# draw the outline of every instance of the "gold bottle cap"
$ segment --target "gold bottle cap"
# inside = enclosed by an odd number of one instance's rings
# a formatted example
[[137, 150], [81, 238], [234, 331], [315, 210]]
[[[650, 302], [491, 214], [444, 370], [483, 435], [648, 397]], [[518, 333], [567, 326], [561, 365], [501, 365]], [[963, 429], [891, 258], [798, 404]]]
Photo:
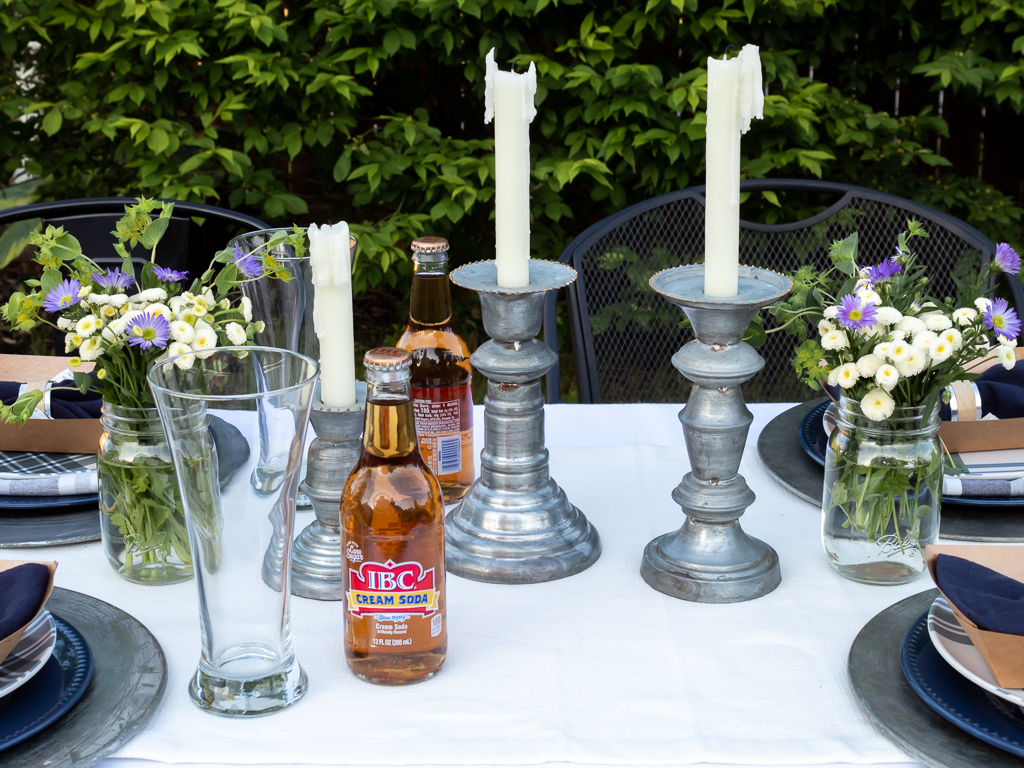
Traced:
[[396, 348], [381, 348], [370, 349], [364, 356], [364, 367], [380, 371], [394, 371], [410, 367], [412, 360], [412, 356], [408, 351]]
[[440, 252], [449, 250], [449, 243], [445, 238], [433, 236], [424, 236], [414, 239], [411, 245], [413, 251], [428, 253]]

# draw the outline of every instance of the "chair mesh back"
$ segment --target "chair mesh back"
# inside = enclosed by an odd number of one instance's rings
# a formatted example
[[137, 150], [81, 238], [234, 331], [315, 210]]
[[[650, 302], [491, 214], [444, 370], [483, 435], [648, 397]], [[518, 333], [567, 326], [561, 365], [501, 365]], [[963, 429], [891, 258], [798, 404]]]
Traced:
[[[584, 310], [591, 322], [597, 383], [601, 402], [681, 402], [687, 398], [690, 384], [671, 366], [670, 358], [693, 335], [677, 328], [683, 312], [657, 296], [647, 285], [651, 275], [668, 267], [702, 262], [704, 247], [704, 210], [702, 197], [683, 197], [633, 217], [612, 230], [573, 260], [579, 272]], [[831, 265], [826, 254], [830, 243], [859, 231], [859, 262], [871, 265], [893, 254], [899, 233], [905, 230], [908, 218], [923, 218], [895, 205], [853, 196], [845, 207], [817, 223], [768, 226], [741, 222], [740, 263], [787, 272], [807, 263], [823, 270]], [[769, 334], [767, 343], [758, 350], [766, 362], [765, 369], [743, 387], [747, 402], [803, 401], [813, 394], [796, 379], [791, 362], [796, 338], [781, 332]], [[936, 221], [922, 220], [931, 237], [913, 241], [921, 263], [929, 265], [934, 288], [941, 297], [953, 292], [952, 274], [965, 274], [987, 256]], [[765, 318], [767, 328], [772, 326], [770, 317]]]

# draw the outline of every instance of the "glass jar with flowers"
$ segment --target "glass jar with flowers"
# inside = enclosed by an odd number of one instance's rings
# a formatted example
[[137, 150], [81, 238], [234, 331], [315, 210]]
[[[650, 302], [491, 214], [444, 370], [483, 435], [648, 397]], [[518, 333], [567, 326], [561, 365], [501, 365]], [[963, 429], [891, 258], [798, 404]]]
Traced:
[[[170, 221], [174, 203], [138, 198], [115, 227], [115, 248], [123, 260], [119, 269], [103, 269], [83, 253], [77, 240], [58, 226], [30, 236], [44, 270], [40, 279], [30, 281], [2, 307], [3, 317], [14, 329], [28, 330], [43, 322], [65, 333], [65, 352], [75, 354], [68, 362], [73, 369], [91, 361], [93, 372], [75, 371], [75, 384], [82, 392], [97, 391], [102, 397], [101, 423], [104, 430], [98, 448], [99, 502], [104, 553], [112, 567], [126, 580], [144, 584], [167, 584], [190, 578], [193, 572], [190, 544], [171, 455], [145, 376], [154, 362], [175, 356], [178, 367], [189, 369], [197, 357], [206, 357], [219, 345], [251, 345], [254, 334], [262, 331], [262, 322], [253, 322], [250, 300], [240, 294], [243, 282], [261, 279], [292, 279], [288, 272], [269, 260], [265, 262], [250, 254], [243, 265], [227, 249], [218, 253], [202, 276], [188, 283], [187, 273], [157, 266], [157, 249]], [[24, 423], [44, 393], [36, 390], [24, 393], [13, 405], [0, 408], [0, 421]], [[140, 243], [150, 258], [137, 274], [128, 251]], [[302, 230], [282, 231], [278, 238], [304, 251]]]
[[798, 347], [794, 364], [805, 383], [830, 387], [839, 413], [827, 444], [822, 510], [822, 542], [830, 564], [839, 574], [856, 581], [874, 584], [899, 584], [915, 579], [925, 570], [924, 547], [939, 538], [943, 472], [952, 472], [938, 436], [940, 399], [952, 382], [972, 380], [980, 363], [996, 358], [1008, 369], [1016, 364], [1012, 349], [1022, 326], [1003, 298], [987, 298], [991, 277], [999, 272], [1019, 273], [1020, 260], [1008, 243], [999, 245], [995, 259], [969, 279], [954, 278], [957, 299], [929, 296], [929, 276], [909, 246], [913, 237], [928, 237], [921, 224], [912, 220], [898, 240], [896, 254], [873, 266], [857, 266], [857, 234], [831, 246], [832, 268], [820, 274], [808, 267], [794, 274], [794, 294], [769, 310], [788, 327], [817, 327], [817, 338], [808, 338]]

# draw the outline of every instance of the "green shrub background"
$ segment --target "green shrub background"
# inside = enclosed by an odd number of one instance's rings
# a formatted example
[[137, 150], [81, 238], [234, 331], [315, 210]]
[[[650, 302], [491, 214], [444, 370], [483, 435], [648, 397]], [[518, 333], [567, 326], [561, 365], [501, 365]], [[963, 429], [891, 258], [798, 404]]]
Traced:
[[[987, 155], [997, 185], [978, 172], [978, 120], [962, 122], [960, 135], [936, 115], [937, 91], [944, 88], [946, 114], [985, 115], [1018, 136], [1024, 97], [1024, 2], [1016, 0], [607, 0], [597, 3], [574, 0], [300, 0], [253, 3], [237, 0], [2, 0], [0, 105], [7, 117], [0, 132], [0, 154], [9, 175], [22, 169], [43, 181], [30, 185], [34, 199], [142, 195], [195, 200], [246, 210], [274, 224], [347, 219], [362, 238], [355, 287], [377, 303], [401, 308], [411, 270], [408, 239], [426, 231], [450, 238], [456, 263], [493, 255], [493, 128], [483, 125], [483, 55], [493, 46], [501, 66], [537, 64], [539, 113], [532, 127], [533, 252], [552, 259], [585, 227], [617, 209], [661, 193], [703, 182], [706, 57], [746, 43], [759, 44], [768, 88], [764, 117], [743, 140], [743, 175], [821, 178], [878, 188], [940, 208], [968, 221], [994, 239], [1022, 243], [1019, 192], [1005, 169], [1024, 165], [989, 129]], [[799, 202], [769, 197], [746, 201], [745, 217], [771, 221], [802, 213]], [[394, 335], [401, 311], [379, 316], [381, 336]], [[893, 111], [898, 81], [902, 104], [898, 118]], [[935, 152], [940, 138], [955, 157]], [[7, 204], [26, 199], [10, 192]]]

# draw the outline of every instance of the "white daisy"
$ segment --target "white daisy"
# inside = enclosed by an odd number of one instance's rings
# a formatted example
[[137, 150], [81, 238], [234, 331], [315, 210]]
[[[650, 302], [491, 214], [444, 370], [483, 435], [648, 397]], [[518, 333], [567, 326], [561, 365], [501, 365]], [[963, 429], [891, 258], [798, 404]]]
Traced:
[[883, 359], [887, 357], [892, 344], [891, 342], [883, 342], [876, 345], [873, 349], [873, 354], [878, 357]]
[[123, 294], [116, 294], [108, 297], [108, 303], [115, 307], [120, 308], [128, 303], [128, 299], [127, 295]]
[[957, 324], [962, 327], [972, 324], [978, 314], [978, 313], [975, 309], [963, 307], [954, 311], [953, 318]]
[[[265, 330], [265, 325], [264, 321], [260, 320], [255, 323], [255, 329], [257, 333], [261, 333]], [[1014, 344], [1016, 343], [1014, 340]]]
[[75, 325], [71, 319], [61, 316], [57, 318], [56, 325], [60, 330], [69, 331]]
[[1006, 370], [1011, 370], [1015, 367], [1016, 361], [1015, 355], [1011, 347], [1001, 346], [996, 350], [997, 358]]
[[246, 333], [243, 327], [239, 324], [235, 322], [229, 322], [224, 329], [229, 341], [236, 346], [244, 345], [247, 341]]
[[856, 291], [856, 295], [866, 303], [873, 304], [877, 306], [881, 304], [882, 300], [878, 293], [870, 289]]
[[877, 371], [883, 364], [884, 360], [873, 354], [867, 354], [859, 359], [856, 364], [860, 376], [864, 378], [870, 378], [874, 376]]
[[828, 306], [823, 311], [823, 316], [827, 319], [834, 319], [838, 316], [839, 306]]
[[144, 290], [131, 297], [131, 301], [139, 303], [158, 302], [164, 302], [167, 298], [167, 290], [158, 287]]
[[897, 370], [893, 365], [886, 364], [879, 367], [875, 375], [875, 382], [887, 392], [891, 391], [896, 385], [899, 379], [899, 374]]
[[169, 327], [170, 335], [173, 341], [182, 343], [187, 345], [195, 338], [195, 330], [191, 324], [181, 320], [174, 320], [169, 323]]
[[[252, 303], [249, 297], [243, 296], [240, 300], [240, 306], [245, 322], [252, 322]], [[821, 326], [819, 322], [819, 333]]]
[[984, 297], [980, 297], [974, 301], [975, 306], [979, 312], [983, 312], [988, 309], [991, 303], [990, 300]]
[[159, 302], [150, 304], [146, 307], [146, 311], [152, 314], [156, 314], [169, 321], [175, 317], [169, 307], [165, 304]]
[[100, 357], [103, 352], [102, 343], [102, 339], [97, 336], [84, 340], [79, 349], [79, 355], [83, 360], [88, 361], [94, 360]]
[[895, 329], [890, 331], [888, 335], [895, 341], [905, 340], [908, 334], [902, 330], [897, 330]]
[[861, 401], [861, 410], [863, 414], [873, 421], [883, 421], [892, 415], [895, 405], [893, 398], [881, 388], [877, 388], [870, 391]]
[[929, 350], [929, 354], [932, 366], [944, 362], [950, 358], [954, 350], [953, 345], [944, 339], [937, 338], [932, 344]]
[[98, 330], [99, 326], [95, 315], [91, 314], [82, 318], [76, 323], [75, 328], [76, 332], [84, 339], [89, 337]]
[[104, 294], [95, 293], [90, 296], [90, 303], [94, 305], [105, 305], [109, 304], [110, 297]]
[[915, 335], [912, 342], [913, 346], [925, 350], [929, 350], [931, 346], [938, 338], [937, 334], [931, 331], [922, 331]]
[[901, 340], [892, 343], [886, 356], [894, 363], [899, 363], [906, 359], [914, 348], [911, 344]]
[[1001, 336], [997, 336], [998, 341], [1000, 345], [1006, 347], [1011, 348], [1015, 348], [1018, 342], [1016, 338], [1011, 339]]
[[854, 386], [860, 377], [857, 365], [851, 362], [843, 365], [836, 369], [836, 381], [842, 388], [846, 389]]
[[927, 330], [927, 326], [921, 319], [910, 316], [904, 316], [896, 325], [897, 329], [905, 332], [909, 335], [913, 335], [922, 331]]
[[99, 313], [101, 317], [108, 321], [109, 321], [118, 317], [118, 310], [112, 306], [108, 305], [99, 307]]
[[954, 328], [950, 328], [939, 334], [939, 338], [952, 345], [954, 351], [961, 348], [963, 340], [962, 333], [958, 330]]
[[191, 344], [192, 348], [197, 351], [203, 350], [198, 356], [202, 359], [206, 359], [217, 346], [217, 334], [212, 328], [208, 327], [199, 330], [197, 327], [195, 336]]
[[942, 314], [930, 314], [925, 316], [924, 320], [929, 331], [938, 332], [950, 328], [953, 324], [950, 318]]
[[176, 357], [183, 354], [183, 357], [174, 361], [175, 366], [185, 370], [191, 369], [195, 361], [195, 355], [186, 354], [192, 352], [192, 348], [186, 343], [179, 341], [175, 341], [168, 344], [167, 353], [167, 357]]
[[877, 322], [886, 325], [894, 325], [902, 319], [903, 315], [895, 308], [885, 306], [887, 307], [878, 307], [876, 314]]
[[88, 297], [92, 290], [91, 286], [87, 285], [80, 286], [78, 293], [78, 298], [83, 299]]
[[928, 353], [914, 347], [910, 347], [908, 353], [902, 361], [896, 362], [896, 367], [901, 377], [908, 377], [916, 375], [925, 370], [928, 364]]
[[829, 332], [822, 337], [821, 344], [824, 349], [829, 350], [837, 350], [849, 347], [849, 341], [844, 331], [839, 330], [835, 330]]

